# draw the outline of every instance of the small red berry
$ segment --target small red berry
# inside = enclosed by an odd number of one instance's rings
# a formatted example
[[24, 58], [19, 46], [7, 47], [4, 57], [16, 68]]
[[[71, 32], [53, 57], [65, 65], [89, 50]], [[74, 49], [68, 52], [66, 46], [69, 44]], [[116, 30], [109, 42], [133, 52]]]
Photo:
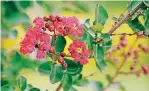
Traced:
[[66, 55], [66, 54], [62, 52], [60, 55], [63, 57], [67, 56]]
[[121, 46], [124, 47], [127, 45], [127, 40], [122, 40], [120, 43]]
[[142, 65], [142, 69], [145, 75], [149, 74], [148, 73], [148, 67], [146, 65]]
[[143, 45], [141, 49], [146, 53], [149, 51], [148, 47], [145, 45]]
[[45, 27], [48, 28], [49, 24], [47, 23], [46, 22]]
[[62, 65], [65, 69], [67, 67], [67, 63], [64, 61], [62, 64]]
[[46, 16], [44, 17], [43, 18], [44, 21], [48, 21], [50, 19]]
[[56, 18], [58, 21], [62, 21], [62, 17], [58, 16], [56, 16]]
[[51, 14], [49, 17], [49, 19], [51, 22], [55, 22], [56, 21], [56, 17], [55, 16]]
[[58, 59], [59, 64], [60, 63], [63, 63], [64, 60], [63, 57], [60, 56]]
[[49, 51], [50, 53], [54, 53], [54, 48], [52, 46]]
[[49, 25], [48, 28], [48, 30], [52, 32], [53, 30], [54, 32], [55, 28], [53, 25]]

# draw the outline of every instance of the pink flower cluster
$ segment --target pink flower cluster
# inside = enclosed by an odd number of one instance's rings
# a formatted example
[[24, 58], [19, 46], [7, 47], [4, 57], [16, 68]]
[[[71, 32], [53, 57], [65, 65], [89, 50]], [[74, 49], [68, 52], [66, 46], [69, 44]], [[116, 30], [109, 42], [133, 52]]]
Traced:
[[74, 59], [74, 61], [79, 61], [81, 65], [82, 64], [83, 65], [88, 63], [88, 58], [90, 55], [89, 49], [88, 51], [86, 48], [86, 47], [85, 43], [77, 40], [74, 40], [72, 44], [70, 45], [68, 49]]
[[[83, 34], [83, 25], [80, 25], [77, 19], [78, 18], [72, 17], [63, 17], [51, 15], [43, 18], [38, 17], [33, 20], [34, 25], [29, 26], [25, 36], [21, 43], [20, 52], [25, 55], [26, 54], [32, 53], [35, 50], [37, 50], [37, 54], [36, 57], [39, 58], [45, 58], [46, 54], [46, 52], [50, 52], [51, 53], [55, 52], [54, 49], [55, 48], [50, 45], [50, 38], [53, 36], [57, 36], [61, 35], [62, 36], [71, 35], [73, 37], [81, 37]], [[53, 35], [47, 33], [46, 31], [54, 32], [53, 33]]]
[[32, 53], [37, 46], [37, 58], [44, 58], [45, 56], [45, 52], [50, 50], [51, 46], [49, 44], [50, 40], [50, 36], [46, 33], [43, 31], [42, 27], [44, 27], [44, 23], [43, 19], [38, 17], [39, 18], [35, 18], [33, 22], [34, 24], [34, 25], [29, 26], [26, 34], [23, 40], [22, 39], [20, 51], [22, 54]]

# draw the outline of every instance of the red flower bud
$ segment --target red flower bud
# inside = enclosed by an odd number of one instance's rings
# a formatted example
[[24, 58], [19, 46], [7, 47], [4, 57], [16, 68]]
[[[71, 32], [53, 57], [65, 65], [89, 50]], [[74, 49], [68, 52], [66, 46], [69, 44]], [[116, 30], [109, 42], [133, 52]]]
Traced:
[[55, 16], [51, 14], [49, 17], [49, 20], [52, 22], [56, 21], [56, 17]]
[[63, 57], [60, 56], [58, 59], [58, 61], [59, 63], [63, 63], [64, 61]]
[[127, 45], [127, 41], [126, 40], [122, 40], [120, 43], [121, 46], [124, 47]]
[[148, 73], [148, 67], [146, 65], [142, 65], [142, 69], [145, 75], [149, 74]]
[[48, 25], [48, 30], [52, 32], [53, 31], [55, 30], [55, 27], [52, 25]]
[[64, 61], [62, 64], [62, 65], [65, 69], [67, 67], [67, 63]]
[[143, 45], [141, 49], [146, 53], [149, 51], [147, 46], [145, 45]]
[[56, 16], [56, 18], [58, 21], [62, 21], [62, 17], [58, 16]]
[[50, 19], [46, 16], [44, 17], [43, 18], [44, 21], [48, 21]]
[[66, 54], [62, 52], [60, 55], [63, 57], [65, 57]]
[[50, 53], [54, 53], [54, 48], [52, 46], [49, 51]]
[[48, 28], [49, 24], [47, 23], [46, 22], [45, 27]]

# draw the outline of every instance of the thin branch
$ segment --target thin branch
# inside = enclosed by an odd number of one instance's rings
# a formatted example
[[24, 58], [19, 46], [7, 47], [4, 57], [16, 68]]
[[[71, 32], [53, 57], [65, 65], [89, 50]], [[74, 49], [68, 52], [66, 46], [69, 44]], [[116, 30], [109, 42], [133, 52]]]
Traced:
[[116, 24], [109, 30], [109, 34], [111, 34], [119, 27], [126, 21], [130, 18], [131, 18], [132, 15], [138, 10], [139, 10], [139, 9], [143, 3], [140, 3], [137, 7], [128, 14], [124, 17], [126, 18], [124, 18], [119, 22]]
[[57, 88], [56, 91], [60, 91], [61, 87], [62, 87], [62, 83], [60, 83]]

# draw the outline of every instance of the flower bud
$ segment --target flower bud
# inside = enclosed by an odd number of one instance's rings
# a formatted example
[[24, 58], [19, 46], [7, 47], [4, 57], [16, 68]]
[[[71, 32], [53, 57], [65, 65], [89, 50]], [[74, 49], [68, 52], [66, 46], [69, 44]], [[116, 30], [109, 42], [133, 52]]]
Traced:
[[48, 21], [50, 19], [46, 16], [44, 17], [43, 18], [44, 21]]
[[49, 20], [52, 22], [56, 21], [56, 17], [55, 16], [51, 14], [49, 17]]
[[148, 73], [148, 67], [146, 65], [142, 65], [142, 69], [144, 74], [147, 75]]
[[50, 53], [54, 53], [54, 48], [52, 46], [49, 51]]
[[63, 63], [64, 59], [64, 58], [60, 56], [58, 59], [59, 64], [60, 63]]
[[67, 63], [64, 61], [62, 64], [62, 65], [65, 69], [67, 67]]
[[121, 46], [124, 47], [127, 45], [127, 40], [122, 40], [120, 43]]
[[62, 17], [58, 16], [56, 16], [56, 18], [58, 21], [62, 21]]
[[143, 45], [142, 48], [142, 50], [146, 53], [149, 51], [147, 46], [145, 45]]
[[55, 30], [55, 27], [52, 25], [48, 25], [48, 30], [52, 32], [53, 31]]
[[62, 52], [60, 55], [63, 57], [65, 57], [66, 54]]
[[46, 22], [45, 27], [48, 28], [49, 24], [47, 23]]
[[124, 40], [126, 35], [122, 35], [120, 38], [120, 40]]
[[136, 68], [134, 66], [130, 66], [130, 70], [132, 71]]

